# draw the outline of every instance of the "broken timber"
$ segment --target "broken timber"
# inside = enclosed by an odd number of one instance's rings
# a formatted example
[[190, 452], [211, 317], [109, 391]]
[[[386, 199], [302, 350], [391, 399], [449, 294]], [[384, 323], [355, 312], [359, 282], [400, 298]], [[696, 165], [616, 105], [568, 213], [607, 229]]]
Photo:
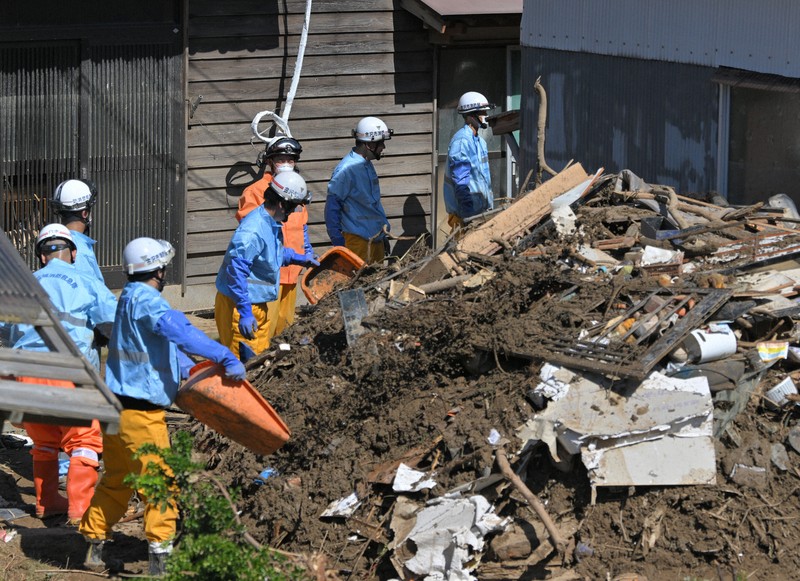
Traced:
[[694, 296], [698, 299], [696, 305], [682, 317], [647, 349], [640, 348], [640, 344], [654, 333], [658, 325], [634, 340], [632, 327], [619, 339], [614, 339], [612, 333], [620, 323], [640, 309], [656, 292], [635, 304], [619, 320], [618, 324], [607, 327], [604, 334], [589, 340], [569, 340], [552, 337], [539, 337], [540, 351], [535, 354], [520, 352], [511, 347], [498, 346], [495, 350], [481, 344], [474, 347], [486, 351], [494, 351], [508, 357], [516, 357], [528, 360], [544, 360], [567, 367], [603, 373], [611, 376], [628, 378], [643, 381], [660, 360], [678, 346], [690, 333], [704, 322], [731, 297], [732, 291], [728, 289], [697, 290], [680, 297], [673, 297], [679, 300], [666, 303], [658, 319], [664, 320], [685, 306]]

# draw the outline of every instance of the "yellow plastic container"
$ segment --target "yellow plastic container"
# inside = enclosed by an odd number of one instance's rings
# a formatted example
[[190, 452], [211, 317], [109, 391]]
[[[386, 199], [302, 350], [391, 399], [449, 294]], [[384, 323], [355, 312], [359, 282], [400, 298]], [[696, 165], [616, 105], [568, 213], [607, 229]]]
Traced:
[[315, 304], [325, 296], [333, 291], [335, 287], [353, 278], [358, 270], [364, 266], [364, 261], [357, 255], [343, 246], [335, 246], [323, 254], [320, 258], [320, 265], [306, 270], [301, 281], [301, 287], [310, 304]]
[[291, 435], [289, 429], [272, 407], [248, 381], [238, 382], [224, 378], [224, 367], [207, 360], [195, 366], [191, 371], [189, 379], [179, 389], [175, 403], [182, 409], [207, 426], [244, 446], [256, 454], [265, 455], [273, 453], [285, 444]]

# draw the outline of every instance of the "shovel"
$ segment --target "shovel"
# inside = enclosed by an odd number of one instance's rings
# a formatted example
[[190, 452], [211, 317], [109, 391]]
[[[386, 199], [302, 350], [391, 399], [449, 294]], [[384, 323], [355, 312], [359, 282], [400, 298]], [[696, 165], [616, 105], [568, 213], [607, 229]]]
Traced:
[[368, 307], [363, 289], [339, 290], [338, 297], [340, 302], [348, 346], [352, 346], [355, 342], [366, 330], [361, 324], [362, 319], [368, 314]]

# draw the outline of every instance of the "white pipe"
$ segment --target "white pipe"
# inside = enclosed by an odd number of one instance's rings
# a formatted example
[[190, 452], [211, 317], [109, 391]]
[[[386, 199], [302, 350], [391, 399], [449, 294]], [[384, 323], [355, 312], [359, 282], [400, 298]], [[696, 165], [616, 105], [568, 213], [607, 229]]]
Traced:
[[[285, 110], [283, 116], [280, 116], [273, 111], [266, 110], [258, 113], [254, 118], [251, 124], [251, 129], [255, 137], [268, 144], [278, 138], [283, 136], [292, 137], [288, 124], [289, 115], [299, 82], [307, 39], [311, 12], [312, 0], [307, 0], [305, 15], [294, 73], [287, 98]], [[269, 117], [277, 125], [279, 130], [274, 138], [269, 137], [258, 130], [258, 125], [263, 117]]]
[[299, 81], [306, 44], [311, 13], [312, 0], [307, 0], [306, 5], [305, 17], [301, 36], [295, 68], [289, 92], [287, 96], [286, 105], [283, 114], [283, 118], [288, 122], [294, 98]]

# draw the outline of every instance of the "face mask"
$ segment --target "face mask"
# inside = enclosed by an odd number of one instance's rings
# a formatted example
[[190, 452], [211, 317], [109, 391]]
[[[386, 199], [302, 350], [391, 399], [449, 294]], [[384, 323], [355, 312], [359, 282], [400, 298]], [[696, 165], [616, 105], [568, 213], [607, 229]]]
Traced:
[[275, 166], [276, 173], [281, 173], [285, 172], [294, 171], [294, 164], [285, 162], [284, 163], [280, 163]]

